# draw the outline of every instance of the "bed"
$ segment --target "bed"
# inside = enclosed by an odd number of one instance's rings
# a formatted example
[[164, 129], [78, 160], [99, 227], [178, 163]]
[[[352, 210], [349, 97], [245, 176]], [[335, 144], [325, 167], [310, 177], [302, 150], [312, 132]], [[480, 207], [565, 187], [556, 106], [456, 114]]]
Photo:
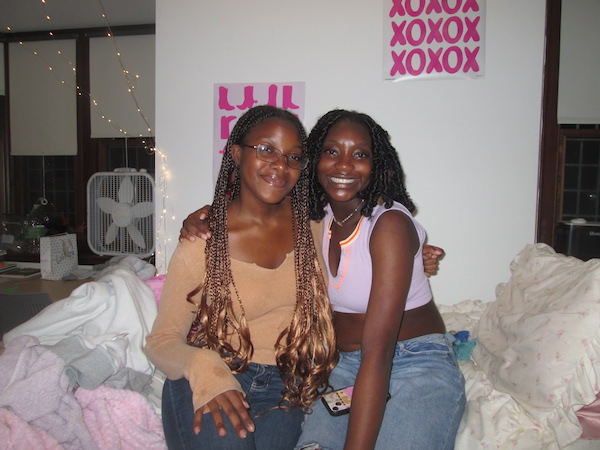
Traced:
[[[451, 306], [439, 305], [448, 329], [456, 334], [467, 333], [468, 353], [462, 353], [459, 363], [466, 380], [467, 405], [456, 441], [456, 449], [557, 449], [580, 450], [600, 448], [600, 322], [600, 260], [584, 261], [558, 254], [544, 244], [527, 245], [510, 263], [511, 277], [507, 282], [498, 284], [494, 301], [465, 300]], [[52, 305], [40, 314], [11, 332], [5, 352], [0, 357], [0, 448], [73, 449], [77, 448], [122, 449], [166, 449], [160, 421], [160, 397], [164, 376], [155, 370], [142, 352], [143, 343], [156, 314], [157, 302], [164, 277], [147, 277], [148, 268], [133, 260], [122, 260], [91, 282], [76, 288], [70, 297]], [[76, 348], [81, 358], [72, 359], [57, 357], [67, 343], [71, 355]], [[19, 442], [20, 447], [7, 445], [12, 439]], [[98, 376], [98, 367], [104, 368], [103, 376]]]
[[510, 281], [497, 285], [495, 301], [466, 300], [452, 306], [439, 306], [449, 331], [467, 330], [476, 343], [469, 357], [458, 361], [466, 381], [467, 404], [456, 442], [456, 449], [600, 449], [600, 412], [600, 403], [597, 399], [600, 381], [600, 260], [583, 261], [556, 253], [544, 244], [526, 245], [510, 264]]
[[118, 257], [96, 274], [95, 279], [78, 287], [66, 298], [48, 306], [37, 315], [3, 335], [5, 348], [0, 357], [0, 449], [123, 449], [166, 450], [160, 415], [160, 398], [164, 377], [158, 373], [143, 352], [145, 337], [150, 330], [157, 313], [157, 299], [150, 285], [156, 269], [136, 257]]

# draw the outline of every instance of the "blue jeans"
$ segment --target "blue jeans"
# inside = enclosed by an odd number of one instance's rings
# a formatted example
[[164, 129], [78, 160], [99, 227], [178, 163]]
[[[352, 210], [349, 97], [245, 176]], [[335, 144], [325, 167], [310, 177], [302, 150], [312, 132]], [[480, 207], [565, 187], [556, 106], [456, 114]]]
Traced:
[[[429, 449], [434, 450], [453, 449], [457, 430], [463, 414], [465, 403], [464, 379], [447, 338], [441, 334], [432, 334], [403, 341], [397, 342], [391, 374], [389, 390], [391, 397], [386, 406], [384, 417], [377, 440], [376, 449], [383, 450]], [[302, 434], [296, 448], [316, 448], [329, 450], [342, 449], [344, 445], [349, 416], [348, 414], [335, 417], [329, 414], [320, 400], [313, 405], [313, 412], [305, 417]], [[361, 351], [340, 352], [340, 360], [330, 376], [330, 383], [335, 390], [353, 385], [361, 363]]]
[[252, 363], [246, 373], [235, 375], [246, 393], [246, 398], [250, 406], [249, 413], [255, 423], [255, 432], [249, 433], [246, 439], [239, 438], [225, 414], [224, 419], [228, 434], [223, 437], [218, 436], [210, 413], [203, 415], [201, 434], [196, 435], [193, 431], [193, 423], [194, 411], [192, 403], [192, 392], [187, 379], [166, 380], [163, 388], [162, 405], [163, 426], [167, 444], [169, 449], [252, 450], [275, 449], [288, 450], [293, 448], [300, 434], [303, 417], [302, 411], [296, 408], [289, 410], [277, 408], [280, 404], [284, 387], [277, 367]]

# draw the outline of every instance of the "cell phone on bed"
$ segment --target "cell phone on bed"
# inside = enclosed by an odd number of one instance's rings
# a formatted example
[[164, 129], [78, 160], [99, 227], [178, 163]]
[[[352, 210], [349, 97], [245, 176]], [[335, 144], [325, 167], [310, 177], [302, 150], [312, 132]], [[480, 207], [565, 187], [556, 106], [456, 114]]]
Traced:
[[[350, 408], [354, 386], [348, 386], [348, 387], [331, 392], [322, 396], [321, 399], [329, 413], [333, 416], [341, 416], [350, 412]], [[387, 401], [392, 397], [388, 392]]]

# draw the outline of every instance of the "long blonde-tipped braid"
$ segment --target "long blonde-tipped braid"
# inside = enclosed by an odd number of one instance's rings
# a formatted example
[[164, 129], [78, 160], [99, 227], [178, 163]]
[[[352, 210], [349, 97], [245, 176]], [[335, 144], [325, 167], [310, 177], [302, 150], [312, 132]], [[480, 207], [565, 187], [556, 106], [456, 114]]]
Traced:
[[[294, 313], [289, 327], [281, 333], [276, 345], [276, 358], [286, 389], [283, 395], [283, 401], [306, 410], [327, 386], [328, 377], [336, 361], [334, 334], [329, 303], [323, 278], [317, 263], [316, 253], [308, 219], [308, 182], [307, 173], [302, 173], [300, 180], [291, 193], [293, 217], [295, 268], [297, 292]], [[194, 342], [219, 352], [233, 370], [242, 371], [246, 368], [253, 351], [243, 309], [238, 323], [233, 310], [230, 288], [237, 294], [231, 271], [227, 234], [227, 192], [232, 200], [239, 193], [239, 178], [229, 150], [233, 144], [240, 144], [247, 133], [257, 124], [270, 117], [275, 117], [291, 122], [297, 127], [305, 150], [305, 131], [294, 116], [283, 117], [268, 107], [256, 107], [251, 115], [244, 115], [238, 122], [228, 141], [215, 192], [215, 199], [210, 219], [214, 237], [206, 243], [207, 272], [198, 316], [199, 328], [192, 338]], [[230, 343], [231, 332], [239, 336], [239, 346], [234, 349]], [[232, 173], [237, 174], [232, 187], [230, 180]]]

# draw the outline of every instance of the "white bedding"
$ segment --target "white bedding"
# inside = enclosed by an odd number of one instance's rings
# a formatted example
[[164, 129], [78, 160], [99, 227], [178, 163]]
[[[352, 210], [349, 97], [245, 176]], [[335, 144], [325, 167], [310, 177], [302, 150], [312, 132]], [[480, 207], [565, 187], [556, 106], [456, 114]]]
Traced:
[[580, 440], [581, 427], [575, 413], [580, 408], [596, 399], [600, 383], [600, 259], [584, 262], [558, 254], [545, 244], [527, 245], [511, 264], [512, 277], [507, 284], [498, 285], [496, 301], [487, 303], [468, 300], [452, 306], [439, 305], [449, 331], [469, 330], [478, 341], [470, 360], [459, 362], [466, 381], [467, 405], [456, 442], [456, 449], [599, 449], [600, 441]]

